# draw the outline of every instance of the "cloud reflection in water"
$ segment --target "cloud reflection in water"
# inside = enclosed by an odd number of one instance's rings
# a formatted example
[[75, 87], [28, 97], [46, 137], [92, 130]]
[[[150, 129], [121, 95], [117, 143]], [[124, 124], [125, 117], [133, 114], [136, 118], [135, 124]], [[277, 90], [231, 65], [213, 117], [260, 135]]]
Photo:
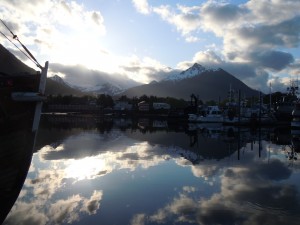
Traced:
[[[224, 157], [206, 159], [198, 152], [189, 150], [177, 145], [164, 145], [160, 143], [150, 143], [141, 136], [136, 140], [133, 134], [127, 135], [117, 129], [103, 135], [93, 131], [86, 131], [71, 135], [58, 143], [45, 145], [38, 153], [34, 155], [33, 162], [21, 196], [16, 203], [7, 220], [7, 224], [43, 224], [80, 223], [84, 218], [94, 216], [98, 222], [109, 222], [121, 224], [125, 221], [134, 225], [182, 223], [193, 224], [261, 224], [284, 224], [295, 224], [294, 216], [300, 215], [299, 206], [299, 189], [292, 183], [284, 182], [290, 179], [292, 175], [299, 177], [299, 173], [292, 170], [281, 158], [277, 157], [276, 146], [272, 146], [272, 152], [276, 152], [276, 157], [266, 158], [266, 150], [262, 154], [262, 158], [258, 158], [254, 152], [246, 150], [250, 147], [245, 145], [243, 155], [245, 161], [241, 162], [223, 153]], [[205, 149], [205, 155], [209, 154], [209, 149]], [[268, 143], [262, 143], [265, 150]]]

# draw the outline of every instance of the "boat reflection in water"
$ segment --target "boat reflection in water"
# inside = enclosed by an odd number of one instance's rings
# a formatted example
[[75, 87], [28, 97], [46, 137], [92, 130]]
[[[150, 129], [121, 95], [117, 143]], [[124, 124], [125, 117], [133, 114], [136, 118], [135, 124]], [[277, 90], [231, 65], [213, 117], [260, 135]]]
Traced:
[[37, 152], [33, 156], [31, 167], [20, 196], [13, 207], [4, 224], [21, 224], [25, 222], [31, 224], [177, 224], [299, 224], [300, 208], [299, 161], [293, 158], [293, 164], [287, 156], [293, 145], [291, 131], [284, 137], [291, 138], [282, 145], [277, 135], [283, 132], [270, 128], [253, 130], [231, 127], [189, 127], [184, 124], [180, 125], [144, 119], [135, 121], [124, 119], [115, 120], [111, 119], [103, 120], [87, 117], [83, 118], [66, 116], [55, 117], [50, 115], [42, 119], [36, 143]]
[[[12, 125], [12, 124], [6, 121], [1, 121], [0, 126], [1, 126], [0, 139], [0, 203], [0, 224], [2, 223], [9, 212], [13, 206], [19, 195], [25, 181], [31, 161], [34, 148], [35, 139], [36, 135], [40, 112], [32, 112], [31, 117], [26, 117], [26, 120], [21, 123]], [[34, 110], [36, 106], [29, 106]]]

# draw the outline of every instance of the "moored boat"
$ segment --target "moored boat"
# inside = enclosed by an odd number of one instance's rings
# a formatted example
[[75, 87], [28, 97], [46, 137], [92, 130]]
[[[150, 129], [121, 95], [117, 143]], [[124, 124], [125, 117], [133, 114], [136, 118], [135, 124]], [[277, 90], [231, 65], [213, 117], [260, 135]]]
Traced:
[[39, 117], [35, 117], [36, 119], [32, 116], [36, 112], [41, 111], [42, 102], [45, 98], [44, 94], [46, 82], [48, 66], [48, 62], [46, 62], [44, 67], [42, 67], [31, 53], [21, 42], [17, 36], [10, 29], [3, 20], [0, 20], [6, 29], [12, 34], [12, 39], [20, 44], [23, 49], [23, 51], [11, 40], [2, 32], [1, 33], [8, 41], [12, 43], [30, 60], [38, 67], [42, 70], [39, 73], [24, 64], [5, 48], [0, 43], [0, 54], [1, 52], [0, 63], [0, 118], [1, 130], [6, 130], [15, 127], [22, 127], [20, 126], [28, 127], [28, 124], [32, 124], [31, 130], [36, 130], [39, 119]]
[[221, 123], [225, 125], [255, 125], [253, 126], [260, 125], [268, 125], [273, 124], [277, 121], [274, 115], [267, 110], [267, 109], [259, 105], [255, 105], [251, 107], [244, 107], [237, 110], [237, 109], [230, 108], [225, 110], [221, 110], [218, 106], [208, 106], [206, 110], [202, 111], [198, 114], [189, 114], [188, 120], [189, 122], [204, 123]]
[[297, 96], [298, 92], [298, 81], [291, 80], [290, 85], [287, 89], [287, 93], [282, 98], [279, 102], [276, 102], [275, 114], [276, 118], [280, 121], [290, 121], [293, 119], [292, 112], [294, 109], [295, 103], [297, 102], [298, 98]]
[[[45, 98], [45, 90], [48, 66], [48, 61], [43, 68], [34, 58], [27, 48], [22, 43], [22, 47], [25, 48], [28, 57], [32, 57], [42, 71], [33, 74], [28, 72], [28, 70], [33, 71], [20, 61], [0, 44], [0, 50], [1, 54], [0, 61], [0, 203], [0, 225], [4, 220], [18, 197], [26, 178], [31, 161], [35, 140], [40, 118], [42, 102]], [[13, 39], [17, 39], [21, 43], [13, 33], [10, 31], [13, 35]], [[2, 20], [0, 21], [8, 28]]]
[[195, 114], [189, 114], [188, 117], [189, 122], [193, 122], [208, 123], [222, 123], [223, 121], [223, 117], [221, 109], [216, 105], [212, 105], [214, 106], [208, 106], [204, 108], [201, 110], [200, 111], [199, 115]]

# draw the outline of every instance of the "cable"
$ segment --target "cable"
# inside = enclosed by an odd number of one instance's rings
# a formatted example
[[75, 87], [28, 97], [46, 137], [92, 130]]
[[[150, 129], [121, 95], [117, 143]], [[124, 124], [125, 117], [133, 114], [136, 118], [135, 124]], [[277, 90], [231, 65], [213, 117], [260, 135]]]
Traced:
[[24, 46], [17, 36], [17, 35], [14, 34], [4, 22], [2, 19], [0, 19], [2, 23], [9, 31], [12, 34], [13, 38], [13, 39], [17, 40], [21, 45], [26, 52], [26, 53], [24, 52], [11, 41], [5, 34], [0, 31], [2, 35], [18, 48], [23, 54], [33, 62], [41, 69], [42, 69], [42, 67], [31, 53], [26, 47], [27, 46]]
[[2, 32], [0, 31], [1, 34], [10, 42], [21, 52], [30, 60], [39, 67], [39, 65], [37, 65], [37, 63], [30, 57], [22, 50], [14, 43]]

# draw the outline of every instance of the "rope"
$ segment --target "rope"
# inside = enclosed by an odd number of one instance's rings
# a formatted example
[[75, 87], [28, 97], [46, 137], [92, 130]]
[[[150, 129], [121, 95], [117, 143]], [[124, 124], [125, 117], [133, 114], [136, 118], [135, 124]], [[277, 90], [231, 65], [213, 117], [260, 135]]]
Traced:
[[21, 50], [18, 46], [11, 41], [5, 34], [0, 31], [1, 34], [8, 40], [20, 51], [29, 59], [34, 63], [37, 64], [35, 65], [41, 69], [42, 69], [42, 67], [31, 53], [26, 47], [26, 46], [23, 45], [17, 36], [17, 35], [14, 34], [4, 22], [2, 19], [0, 19], [2, 23], [8, 30], [12, 35], [13, 37], [13, 39], [17, 40], [21, 45], [25, 51], [25, 52]]
[[4, 33], [0, 31], [1, 34], [10, 42], [21, 52], [30, 60], [39, 67], [39, 65], [37, 65], [37, 63], [30, 57], [21, 49], [7, 37]]

